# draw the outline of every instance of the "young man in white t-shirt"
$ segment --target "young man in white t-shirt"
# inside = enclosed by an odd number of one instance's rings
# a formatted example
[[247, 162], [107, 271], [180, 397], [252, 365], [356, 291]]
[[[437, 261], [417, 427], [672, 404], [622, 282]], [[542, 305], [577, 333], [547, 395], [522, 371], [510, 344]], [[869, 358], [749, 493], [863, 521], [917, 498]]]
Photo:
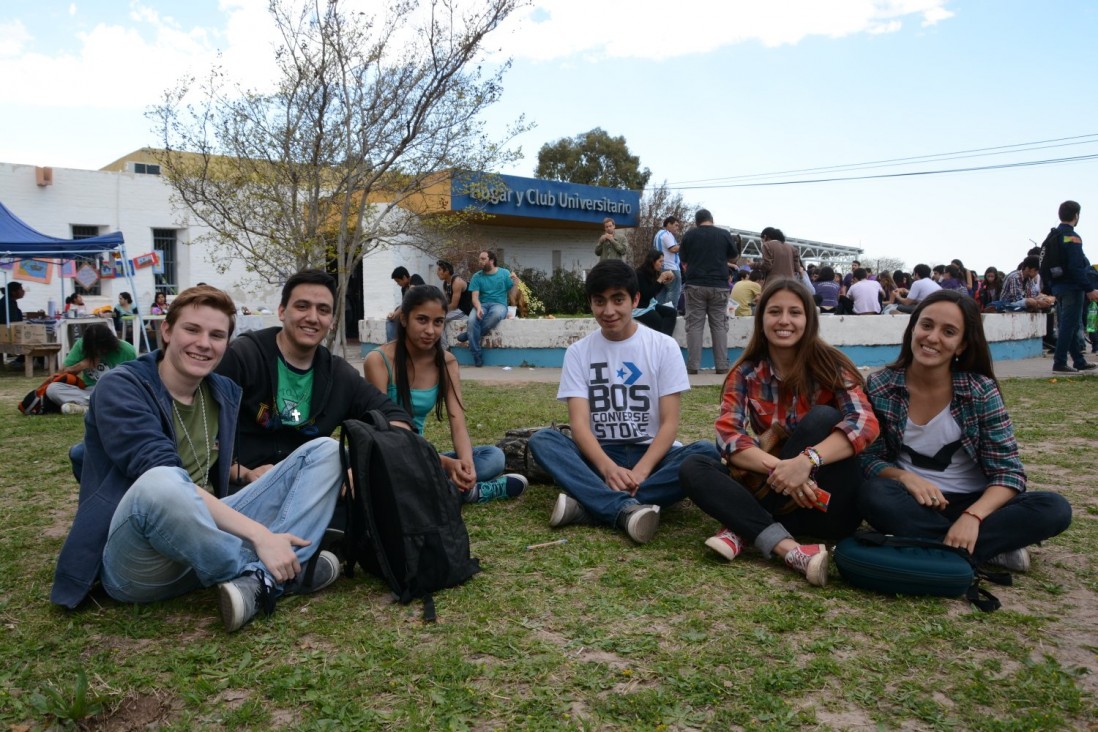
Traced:
[[881, 296], [883, 296], [883, 289], [877, 281], [868, 279], [867, 269], [859, 268], [853, 272], [853, 283], [848, 290], [847, 295], [853, 302], [853, 311], [855, 315], [870, 314], [879, 314], [881, 310]]
[[907, 295], [897, 298], [899, 303], [898, 312], [912, 313], [919, 302], [933, 292], [942, 288], [932, 279], [930, 266], [923, 264], [918, 264], [913, 270], [913, 283]]
[[620, 261], [599, 262], [588, 274], [585, 288], [599, 330], [571, 345], [566, 352], [557, 399], [567, 402], [572, 439], [551, 428], [537, 432], [529, 440], [531, 453], [565, 491], [559, 495], [549, 522], [553, 528], [578, 523], [602, 523], [618, 527], [637, 543], [649, 542], [659, 526], [659, 508], [683, 499], [678, 476], [680, 463], [692, 453], [719, 457], [713, 442], [698, 442], [684, 446], [675, 439], [680, 420], [681, 394], [690, 388], [681, 350], [672, 338], [649, 328], [640, 328], [631, 315], [638, 302], [638, 285], [634, 269]]

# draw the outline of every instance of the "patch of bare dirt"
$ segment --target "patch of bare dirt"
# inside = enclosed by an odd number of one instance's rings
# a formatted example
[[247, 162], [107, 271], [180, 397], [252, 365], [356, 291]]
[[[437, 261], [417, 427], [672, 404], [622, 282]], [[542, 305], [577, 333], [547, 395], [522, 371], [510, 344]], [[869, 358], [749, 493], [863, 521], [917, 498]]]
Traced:
[[127, 732], [134, 730], [153, 730], [166, 726], [176, 714], [180, 705], [179, 701], [162, 690], [146, 694], [130, 694], [111, 709], [87, 721], [84, 726], [87, 729], [108, 732], [114, 731]]

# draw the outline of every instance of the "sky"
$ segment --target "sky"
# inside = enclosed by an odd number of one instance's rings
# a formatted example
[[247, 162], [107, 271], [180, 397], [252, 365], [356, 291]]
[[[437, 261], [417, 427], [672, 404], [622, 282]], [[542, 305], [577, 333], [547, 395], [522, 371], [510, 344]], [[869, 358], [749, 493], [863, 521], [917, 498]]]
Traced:
[[[502, 99], [484, 114], [489, 129], [498, 137], [521, 114], [537, 126], [514, 140], [525, 157], [502, 173], [532, 177], [541, 145], [599, 127], [626, 138], [629, 148], [652, 173], [650, 186], [665, 182], [691, 205], [710, 208], [717, 223], [755, 231], [772, 225], [795, 237], [864, 248], [866, 261], [878, 256], [931, 265], [957, 258], [978, 272], [991, 265], [1009, 271], [1055, 223], [1058, 204], [1069, 197], [1083, 204], [1079, 229], [1092, 260], [1097, 259], [1098, 217], [1098, 2], [1091, 0], [667, 0], [531, 0], [487, 39], [488, 65], [510, 58]], [[258, 88], [271, 81], [272, 36], [263, 0], [4, 0], [0, 16], [0, 162], [96, 169], [158, 139], [144, 113], [184, 74], [203, 74], [219, 55], [234, 78]], [[955, 173], [809, 183], [800, 181], [1006, 165], [1013, 167]], [[1029, 162], [1088, 156], [1095, 158], [1027, 166]], [[376, 6], [379, 0], [344, 0], [344, 6]]]

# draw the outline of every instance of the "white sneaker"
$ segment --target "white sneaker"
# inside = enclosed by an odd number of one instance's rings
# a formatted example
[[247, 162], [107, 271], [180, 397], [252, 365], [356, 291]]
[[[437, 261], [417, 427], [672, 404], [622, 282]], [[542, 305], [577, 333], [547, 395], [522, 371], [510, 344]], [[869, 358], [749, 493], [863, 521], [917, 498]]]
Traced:
[[623, 509], [619, 522], [626, 533], [633, 541], [639, 544], [647, 543], [654, 537], [659, 525], [659, 515], [660, 507], [655, 505], [639, 504], [634, 504]]
[[88, 410], [86, 406], [78, 403], [68, 402], [61, 405], [61, 413], [68, 415], [84, 415]]

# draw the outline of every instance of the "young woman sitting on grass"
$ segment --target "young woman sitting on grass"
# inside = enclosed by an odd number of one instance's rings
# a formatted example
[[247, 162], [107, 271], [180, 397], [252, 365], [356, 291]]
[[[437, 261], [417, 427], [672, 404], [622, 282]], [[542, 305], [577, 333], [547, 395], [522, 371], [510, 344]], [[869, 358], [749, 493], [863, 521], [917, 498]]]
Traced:
[[466, 503], [518, 497], [527, 487], [526, 478], [516, 474], [504, 474], [506, 456], [495, 446], [472, 446], [466, 424], [460, 389], [460, 369], [454, 356], [442, 348], [441, 340], [448, 303], [444, 294], [437, 287], [424, 285], [410, 288], [402, 302], [396, 324], [396, 338], [368, 354], [363, 367], [366, 379], [413, 415], [415, 428], [423, 435], [426, 416], [433, 410], [437, 420], [441, 422], [444, 406], [449, 423], [454, 451], [440, 455], [442, 466]]
[[[792, 535], [801, 533], [824, 539], [837, 539], [850, 535], [862, 521], [856, 503], [863, 472], [855, 456], [878, 436], [878, 423], [863, 391], [864, 381], [846, 355], [819, 339], [817, 310], [810, 292], [800, 281], [782, 277], [767, 284], [756, 308], [752, 338], [724, 382], [720, 417], [716, 421], [717, 445], [729, 466], [741, 471], [735, 479], [720, 461], [700, 456], [690, 457], [683, 464], [679, 476], [685, 493], [704, 511], [718, 520], [724, 528], [705, 542], [707, 546], [731, 561], [751, 542], [768, 557], [775, 554], [814, 585], [826, 585], [829, 556], [824, 544], [800, 544]], [[761, 447], [789, 435], [777, 455]]]
[[1071, 507], [1062, 496], [1049, 492], [1027, 492], [1025, 475], [1013, 429], [998, 388], [977, 302], [962, 292], [942, 290], [930, 295], [917, 306], [906, 329], [897, 361], [869, 378], [868, 394], [882, 426], [882, 437], [860, 457], [869, 479], [863, 485], [859, 503], [868, 522], [880, 531], [897, 535], [941, 539], [946, 545], [966, 548], [977, 562], [992, 564], [1023, 573], [1031, 566], [1027, 547], [1063, 532], [1071, 522]]

